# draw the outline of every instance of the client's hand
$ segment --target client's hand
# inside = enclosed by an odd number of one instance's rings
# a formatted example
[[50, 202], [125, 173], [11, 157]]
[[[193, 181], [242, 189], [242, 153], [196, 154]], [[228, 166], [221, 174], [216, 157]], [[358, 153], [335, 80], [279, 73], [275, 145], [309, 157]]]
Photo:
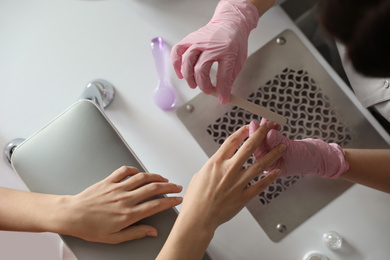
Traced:
[[[308, 138], [301, 140], [290, 140], [277, 131], [281, 128], [276, 126], [275, 129], [271, 130], [262, 144], [254, 153], [256, 160], [266, 154], [276, 146], [282, 144], [287, 145], [287, 152], [268, 169], [269, 171], [275, 168], [281, 169], [281, 176], [292, 176], [296, 175], [300, 176], [308, 174], [316, 174], [322, 177], [336, 179], [343, 173], [348, 170], [349, 166], [348, 162], [344, 159], [344, 151], [338, 144], [334, 143], [329, 144], [319, 139], [314, 139]], [[259, 126], [258, 122], [252, 121], [250, 125], [250, 132], [254, 133]], [[259, 125], [265, 124], [268, 121], [264, 118]]]
[[146, 225], [130, 225], [142, 219], [177, 205], [181, 203], [182, 197], [170, 197], [148, 200], [155, 196], [170, 193], [177, 193], [181, 191], [182, 187], [168, 182], [168, 180], [156, 174], [146, 173], [140, 173], [136, 168], [124, 166], [118, 169], [105, 179], [91, 186], [82, 192], [74, 196], [68, 196], [64, 198], [63, 212], [58, 213], [68, 212], [64, 216], [63, 222], [68, 224], [59, 228], [58, 233], [80, 237], [88, 241], [100, 242], [113, 244], [140, 238], [147, 236], [157, 236], [157, 231], [154, 227]]
[[266, 176], [249, 187], [249, 182], [259, 175], [279, 158], [285, 149], [285, 145], [280, 145], [266, 154], [246, 170], [242, 169], [243, 165], [262, 142], [268, 132], [274, 125], [270, 121], [268, 126], [264, 125], [238, 148], [239, 146], [249, 135], [249, 126], [244, 126], [227, 138], [220, 148], [208, 161], [201, 170], [194, 175], [184, 197], [182, 208], [168, 239], [157, 259], [167, 259], [171, 260], [180, 259], [201, 259], [217, 227], [221, 224], [229, 220], [241, 210], [249, 200], [258, 194], [277, 178], [279, 171], [275, 169]]
[[[186, 214], [187, 218], [204, 219], [206, 224], [212, 228], [216, 228], [221, 224], [229, 220], [241, 210], [245, 206], [247, 202], [266, 188], [272, 182], [277, 178], [279, 170], [275, 170], [269, 175], [248, 187], [248, 183], [256, 177], [260, 175], [282, 154], [278, 149], [271, 150], [246, 170], [242, 169], [243, 165], [249, 158], [257, 147], [259, 147], [267, 133], [270, 129], [264, 126], [249, 139], [237, 150], [239, 146], [244, 140], [248, 136], [249, 130], [248, 126], [244, 126], [228, 138], [226, 140], [217, 152], [213, 155], [199, 172], [195, 174], [186, 192], [182, 207], [181, 214]], [[283, 149], [285, 147], [277, 147]]]

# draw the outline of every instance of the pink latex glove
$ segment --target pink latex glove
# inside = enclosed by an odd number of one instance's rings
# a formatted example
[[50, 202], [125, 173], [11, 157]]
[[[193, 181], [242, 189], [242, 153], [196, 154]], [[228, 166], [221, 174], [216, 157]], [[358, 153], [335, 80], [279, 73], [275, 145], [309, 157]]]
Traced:
[[[285, 144], [287, 149], [280, 159], [267, 170], [268, 171], [277, 168], [281, 170], [280, 177], [293, 176], [297, 175], [302, 176], [308, 174], [316, 174], [322, 177], [336, 179], [343, 173], [348, 170], [349, 166], [348, 162], [344, 159], [344, 151], [338, 144], [334, 143], [329, 144], [319, 139], [313, 139], [309, 138], [301, 140], [291, 140], [283, 135], [276, 129], [272, 129], [267, 135], [261, 146], [253, 154], [256, 159], [260, 158], [276, 146], [281, 143]], [[252, 121], [249, 127], [250, 135], [256, 131], [259, 126], [258, 122]], [[262, 120], [261, 124], [267, 123], [267, 120]]]
[[216, 88], [216, 92], [220, 103], [225, 104], [229, 102], [231, 89], [234, 81], [241, 70], [247, 57], [248, 39], [251, 30], [256, 28], [259, 18], [259, 14], [257, 8], [247, 0], [221, 0], [219, 3], [211, 20], [207, 25], [196, 31], [190, 34], [174, 46], [171, 53], [171, 59], [177, 76], [181, 79], [184, 77], [191, 88], [199, 87], [204, 93], [209, 94], [214, 90], [210, 77], [210, 73], [211, 67], [214, 62], [218, 62], [218, 66]]

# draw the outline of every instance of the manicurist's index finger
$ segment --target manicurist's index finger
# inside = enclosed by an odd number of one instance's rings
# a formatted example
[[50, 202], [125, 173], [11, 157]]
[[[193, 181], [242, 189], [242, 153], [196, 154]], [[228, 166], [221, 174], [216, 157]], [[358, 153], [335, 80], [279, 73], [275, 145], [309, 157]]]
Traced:
[[188, 48], [189, 47], [188, 45], [184, 46], [179, 43], [178, 42], [172, 49], [170, 57], [175, 71], [178, 78], [182, 79], [183, 77], [182, 72], [181, 74], [182, 60], [182, 56]]

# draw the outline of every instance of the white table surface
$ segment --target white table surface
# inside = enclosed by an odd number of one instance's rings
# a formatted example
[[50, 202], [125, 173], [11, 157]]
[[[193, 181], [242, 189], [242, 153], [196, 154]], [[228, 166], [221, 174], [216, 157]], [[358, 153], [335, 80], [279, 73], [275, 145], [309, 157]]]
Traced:
[[[116, 88], [116, 100], [105, 112], [150, 172], [160, 173], [174, 182], [184, 186], [183, 195], [192, 175], [205, 163], [208, 158], [177, 117], [174, 109], [170, 111], [163, 111], [153, 104], [152, 95], [158, 80], [150, 47], [150, 39], [161, 35], [169, 45], [173, 45], [191, 32], [206, 24], [213, 14], [217, 1], [209, 0], [114, 0], [110, 1], [54, 0], [2, 0], [0, 7], [0, 149], [13, 138], [26, 138], [42, 127], [76, 101], [87, 83], [96, 78], [103, 78], [111, 82]], [[390, 226], [387, 221], [390, 214], [390, 195], [357, 185], [354, 186], [299, 227], [278, 243], [271, 242], [246, 209], [242, 210], [235, 218], [218, 229], [208, 249], [213, 258], [222, 260], [251, 259], [279, 260], [284, 259], [301, 259], [305, 253], [311, 250], [318, 250], [326, 254], [331, 260], [342, 259], [389, 259]], [[2, 231], [0, 235], [0, 259], [59, 259], [59, 240], [57, 235], [6, 232]], [[287, 28], [294, 30], [315, 54], [326, 69], [331, 69], [302, 35], [280, 7], [275, 7], [260, 19], [258, 28], [250, 35], [249, 54], [254, 52], [277, 34]], [[26, 189], [13, 171], [1, 159], [0, 164], [0, 186], [22, 189]], [[331, 251], [322, 244], [322, 234], [331, 230], [339, 232], [347, 242], [341, 251]], [[171, 69], [169, 78], [179, 94], [179, 106], [198, 94], [199, 90], [191, 90], [183, 80], [178, 80]], [[343, 85], [340, 79], [331, 71], [337, 82]]]

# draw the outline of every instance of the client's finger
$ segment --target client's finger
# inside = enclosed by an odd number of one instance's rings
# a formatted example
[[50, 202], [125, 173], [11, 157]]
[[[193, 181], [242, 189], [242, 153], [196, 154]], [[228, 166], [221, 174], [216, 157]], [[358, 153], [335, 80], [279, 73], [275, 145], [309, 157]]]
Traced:
[[263, 178], [259, 180], [255, 183], [253, 184], [244, 191], [245, 200], [248, 201], [254, 197], [255, 196], [259, 194], [268, 187], [271, 183], [277, 179], [280, 173], [280, 169], [276, 169], [272, 171]]
[[[266, 124], [269, 120], [263, 117], [260, 122], [260, 125]], [[274, 129], [278, 131], [282, 128], [281, 127], [279, 124], [275, 123], [274, 124]]]
[[242, 166], [249, 158], [260, 145], [263, 141], [268, 132], [272, 129], [274, 125], [270, 120], [267, 124], [263, 125], [262, 124], [253, 135], [248, 138], [240, 148], [237, 152], [234, 157], [236, 161], [235, 162], [235, 167], [239, 167], [241, 168]]
[[154, 182], [156, 183], [151, 183], [143, 186], [133, 191], [131, 195], [131, 201], [136, 204], [147, 200], [158, 195], [168, 194], [173, 193], [178, 193], [182, 191], [182, 186], [171, 183], [162, 183]]
[[134, 206], [131, 212], [131, 216], [128, 217], [132, 219], [132, 221], [136, 222], [147, 217], [151, 216], [160, 212], [178, 205], [182, 202], [183, 198], [181, 197], [162, 197], [164, 198], [159, 198], [150, 200], [143, 203], [137, 204], [139, 205]]
[[163, 183], [168, 182], [168, 180], [161, 176], [161, 175], [149, 173], [138, 173], [131, 177], [121, 183], [123, 189], [127, 191], [129, 191], [137, 189], [145, 185], [152, 183], [162, 182]]
[[249, 127], [249, 134], [250, 136], [254, 134], [260, 126], [260, 124], [256, 121], [251, 121]]
[[248, 137], [249, 133], [248, 126], [242, 126], [242, 127], [228, 137], [214, 155], [213, 157], [215, 156], [222, 157], [222, 159], [230, 159], [236, 151], [239, 145]]
[[107, 237], [107, 242], [105, 243], [113, 244], [117, 244], [123, 242], [142, 238], [148, 236], [157, 236], [158, 232], [154, 227], [147, 225], [132, 225], [116, 233], [112, 234]]
[[267, 169], [276, 161], [279, 159], [286, 149], [286, 147], [284, 144], [280, 144], [262, 157], [260, 158], [247, 169], [243, 174], [244, 174], [246, 178], [245, 183], [247, 183], [264, 172]]
[[106, 180], [115, 183], [117, 183], [121, 181], [130, 176], [132, 176], [138, 173], [139, 173], [138, 169], [134, 167], [128, 166], [122, 166], [107, 177]]

